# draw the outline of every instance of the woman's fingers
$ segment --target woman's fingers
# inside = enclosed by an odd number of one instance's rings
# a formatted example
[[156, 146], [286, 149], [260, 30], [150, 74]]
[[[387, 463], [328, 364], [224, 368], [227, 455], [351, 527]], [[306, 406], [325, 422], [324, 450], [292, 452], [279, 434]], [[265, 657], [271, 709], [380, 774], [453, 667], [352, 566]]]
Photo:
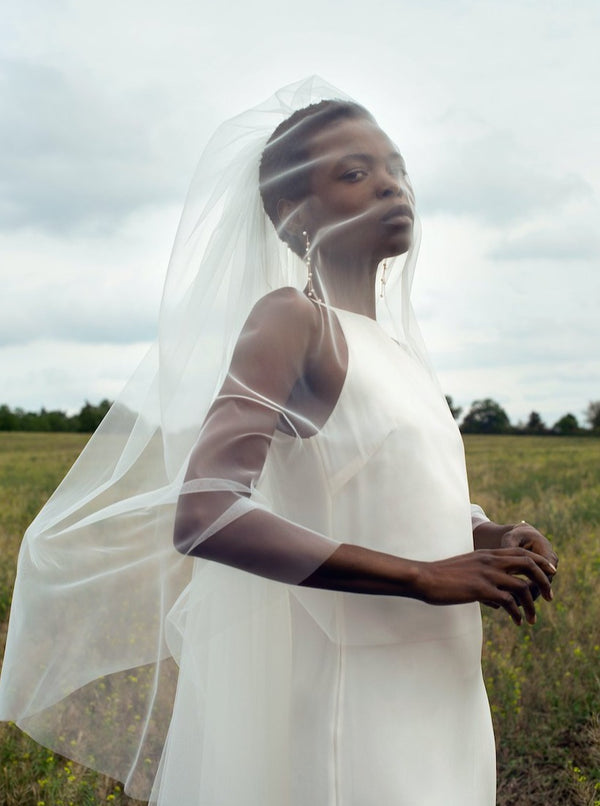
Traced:
[[530, 625], [536, 622], [536, 615], [535, 604], [531, 593], [530, 584], [524, 579], [514, 576], [511, 590], [509, 591], [512, 595], [517, 605], [521, 607], [525, 616], [526, 620]]
[[[487, 560], [495, 567], [514, 578], [525, 577], [530, 581], [529, 587], [538, 589], [542, 596], [549, 601], [553, 598], [551, 579], [556, 572], [556, 567], [546, 558], [523, 548], [505, 548], [486, 551]], [[503, 584], [498, 587], [505, 587]]]
[[517, 625], [521, 625], [523, 616], [530, 625], [536, 622], [535, 598], [541, 593], [549, 602], [553, 597], [551, 586], [551, 577], [556, 572], [556, 568], [547, 558], [524, 549], [516, 548], [492, 550], [490, 559], [493, 565], [499, 564], [504, 577], [495, 580], [498, 592], [497, 601], [508, 613]]
[[553, 597], [551, 585], [551, 579], [556, 572], [556, 568], [547, 558], [524, 549], [518, 549], [520, 557], [516, 558], [517, 566], [517, 570], [510, 573], [526, 576], [533, 584], [529, 588], [537, 588], [541, 594], [546, 600], [550, 601]]
[[536, 619], [535, 598], [540, 594], [549, 601], [553, 598], [551, 586], [551, 579], [556, 570], [555, 566], [545, 557], [520, 547], [508, 547], [496, 549], [482, 549], [463, 555], [429, 563], [419, 563], [415, 587], [420, 592], [417, 597], [430, 604], [456, 604], [477, 601], [496, 608], [503, 607], [517, 625], [521, 624], [524, 618], [532, 625]]
[[501, 544], [504, 547], [522, 547], [547, 558], [556, 569], [559, 559], [550, 542], [543, 534], [530, 524], [522, 521], [504, 534]]
[[499, 590], [496, 594], [496, 601], [492, 606], [499, 608], [503, 608], [510, 616], [516, 625], [520, 626], [522, 622], [522, 613], [513, 595], [509, 592], [505, 590]]
[[517, 626], [522, 624], [524, 614], [528, 623], [533, 624], [536, 619], [535, 606], [530, 592], [528, 596], [528, 587], [525, 581], [521, 580], [524, 586], [522, 590], [517, 591], [516, 587], [512, 582], [510, 583], [512, 590], [499, 588], [494, 591], [494, 598], [488, 598], [481, 600], [485, 605], [493, 607], [494, 609], [503, 608], [510, 616]]

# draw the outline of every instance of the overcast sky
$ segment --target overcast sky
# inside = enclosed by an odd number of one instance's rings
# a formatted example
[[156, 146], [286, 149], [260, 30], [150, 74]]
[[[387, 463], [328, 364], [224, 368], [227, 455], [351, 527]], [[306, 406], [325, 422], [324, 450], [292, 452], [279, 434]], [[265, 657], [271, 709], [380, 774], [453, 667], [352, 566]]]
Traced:
[[416, 311], [445, 391], [467, 409], [475, 398], [493, 397], [503, 405], [514, 423], [536, 409], [550, 425], [568, 410], [580, 418], [589, 400], [600, 399], [599, 323], [600, 281], [600, 102], [600, 2], [578, 0], [569, 6], [552, 0], [433, 0], [307, 1], [293, 5], [274, 0], [224, 4], [197, 0], [21, 0], [2, 4], [0, 24], [0, 400], [14, 407], [79, 409], [85, 399], [115, 398], [154, 338], [162, 283], [186, 188], [203, 145], [219, 122], [269, 97], [278, 87], [316, 72], [370, 108], [405, 154], [423, 224], [423, 242], [414, 292]]

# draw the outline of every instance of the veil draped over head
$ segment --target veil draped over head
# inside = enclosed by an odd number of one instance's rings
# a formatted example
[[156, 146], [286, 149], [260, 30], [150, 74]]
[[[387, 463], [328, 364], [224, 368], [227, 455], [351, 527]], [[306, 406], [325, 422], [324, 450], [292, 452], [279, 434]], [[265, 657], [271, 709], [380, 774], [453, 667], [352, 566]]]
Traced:
[[[172, 252], [161, 305], [159, 337], [58, 489], [28, 529], [21, 551], [0, 690], [0, 717], [14, 722], [41, 743], [65, 755], [126, 782], [126, 792], [137, 798], [158, 797], [162, 772], [175, 762], [211, 804], [264, 804], [276, 801], [287, 770], [279, 750], [285, 732], [290, 653], [287, 605], [298, 589], [287, 585], [310, 575], [344, 536], [324, 535], [300, 562], [273, 581], [175, 551], [172, 528], [179, 494], [213, 491], [234, 495], [205, 528], [204, 539], [254, 507], [277, 512], [268, 483], [243, 483], [220, 477], [185, 479], [188, 462], [212, 402], [224, 382], [240, 332], [257, 301], [277, 288], [304, 288], [307, 267], [281, 240], [264, 212], [259, 190], [259, 162], [268, 137], [294, 111], [323, 99], [347, 98], [316, 76], [283, 88], [266, 102], [224, 123], [208, 143], [190, 188]], [[390, 262], [385, 299], [378, 299], [378, 320], [392, 336], [429, 366], [409, 301], [419, 237], [416, 222], [413, 245], [407, 254]], [[171, 722], [191, 715], [185, 747], [166, 740]], [[185, 794], [172, 791], [168, 802], [185, 804]], [[320, 535], [318, 519], [302, 525]], [[192, 640], [195, 653], [187, 657], [184, 647]]]

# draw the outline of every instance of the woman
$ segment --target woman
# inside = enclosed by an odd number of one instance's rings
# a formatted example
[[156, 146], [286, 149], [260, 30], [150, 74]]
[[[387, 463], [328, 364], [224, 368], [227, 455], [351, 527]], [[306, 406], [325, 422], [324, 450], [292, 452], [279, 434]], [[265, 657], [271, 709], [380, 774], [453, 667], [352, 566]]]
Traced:
[[[92, 708], [95, 726], [74, 755], [85, 763], [126, 777], [131, 793], [144, 794], [152, 763], [162, 744], [161, 707], [171, 720], [152, 796], [157, 803], [277, 806], [391, 804], [488, 804], [494, 803], [493, 743], [479, 663], [481, 631], [477, 601], [505, 608], [516, 623], [535, 620], [535, 593], [550, 599], [555, 558], [547, 541], [531, 527], [491, 525], [478, 511], [472, 525], [461, 440], [427, 363], [408, 301], [417, 245], [413, 194], [399, 152], [364, 109], [348, 102], [313, 100], [340, 95], [312, 80], [290, 88], [249, 117], [235, 119], [210, 147], [199, 183], [211, 200], [197, 211], [193, 190], [175, 248], [162, 309], [160, 370], [143, 403], [125, 400], [64, 484], [33, 525], [22, 554], [3, 681], [1, 713], [62, 752], [74, 717]], [[257, 203], [258, 179], [266, 212], [290, 249], [306, 261], [308, 284], [299, 292], [299, 260], [282, 252]], [[124, 704], [134, 715], [129, 738], [100, 743], [99, 721], [113, 729]], [[152, 663], [142, 690], [132, 697], [120, 672]], [[77, 606], [76, 626], [57, 632], [57, 602]], [[167, 647], [180, 665], [174, 704], [168, 702]], [[23, 612], [35, 617], [40, 647], [24, 649]], [[83, 662], [73, 669], [82, 632], [93, 625]], [[167, 552], [164, 537], [173, 530], [180, 561]], [[24, 692], [17, 692], [16, 674], [28, 669]], [[124, 428], [131, 409], [143, 412], [132, 427]], [[48, 645], [48, 635], [58, 636], [61, 652]], [[402, 268], [392, 263], [397, 255], [407, 255]], [[96, 453], [106, 446], [100, 472]], [[190, 562], [189, 555], [218, 562]]]

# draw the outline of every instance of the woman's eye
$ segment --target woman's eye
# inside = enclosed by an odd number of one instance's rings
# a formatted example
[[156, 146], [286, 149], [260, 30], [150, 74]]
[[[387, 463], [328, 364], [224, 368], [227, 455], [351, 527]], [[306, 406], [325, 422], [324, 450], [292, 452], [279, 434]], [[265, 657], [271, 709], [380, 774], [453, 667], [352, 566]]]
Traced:
[[362, 169], [355, 169], [345, 173], [343, 176], [344, 181], [354, 182], [358, 181], [366, 175], [366, 171]]

